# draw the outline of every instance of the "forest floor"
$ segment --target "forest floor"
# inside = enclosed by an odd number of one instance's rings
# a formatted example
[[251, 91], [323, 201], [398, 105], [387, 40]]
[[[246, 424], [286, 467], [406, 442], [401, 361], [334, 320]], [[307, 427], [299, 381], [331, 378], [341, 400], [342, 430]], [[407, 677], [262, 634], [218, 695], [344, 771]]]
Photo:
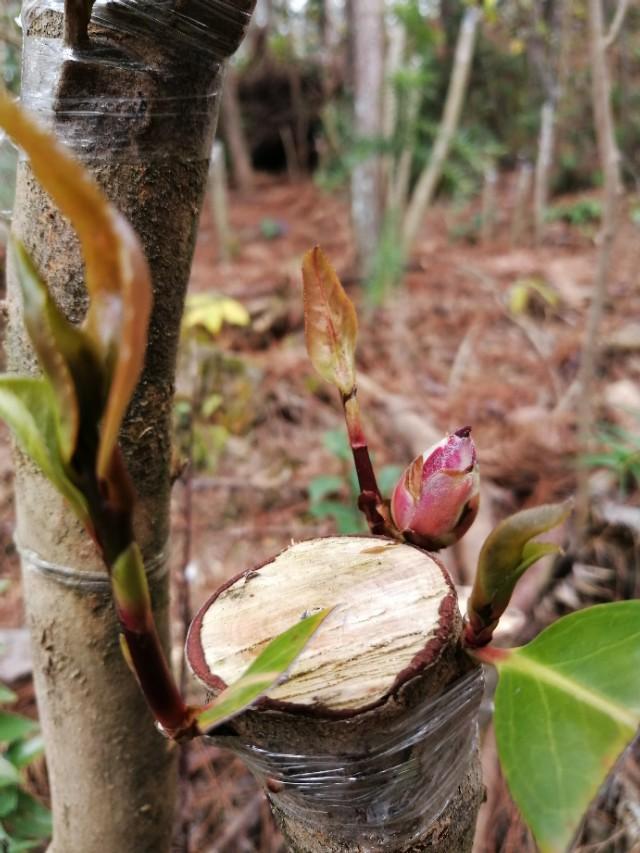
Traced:
[[[373, 453], [378, 466], [402, 466], [448, 431], [471, 424], [479, 454], [483, 483], [481, 514], [466, 538], [443, 557], [458, 584], [470, 582], [479, 547], [493, 524], [510, 510], [571, 495], [575, 486], [575, 379], [595, 268], [597, 224], [550, 223], [542, 246], [511, 243], [510, 179], [501, 187], [495, 232], [481, 241], [473, 228], [479, 206], [458, 209], [439, 203], [430, 214], [403, 285], [390, 293], [382, 307], [372, 308], [353, 274], [353, 250], [345, 198], [322, 192], [309, 181], [294, 183], [263, 176], [251, 196], [230, 195], [233, 259], [221, 262], [208, 205], [203, 212], [191, 282], [191, 292], [218, 292], [239, 301], [249, 312], [249, 325], [227, 326], [207, 343], [185, 344], [180, 356], [177, 448], [191, 447], [192, 464], [183, 469], [173, 493], [173, 569], [187, 570], [191, 606], [196, 609], [224, 579], [273, 555], [294, 540], [354, 529], [348, 462], [343, 458], [342, 417], [335, 394], [315, 377], [306, 356], [303, 339], [300, 264], [302, 252], [319, 243], [332, 260], [360, 311], [359, 394]], [[189, 787], [182, 816], [192, 853], [281, 850], [263, 795], [242, 765], [215, 745], [190, 747], [188, 758]], [[602, 357], [593, 395], [597, 423], [613, 423], [637, 438], [640, 431], [640, 229], [626, 210], [617, 240], [599, 346]], [[12, 543], [11, 463], [6, 432], [0, 431], [0, 554], [3, 575], [13, 580], [0, 601], [0, 627], [20, 630], [23, 618], [17, 560]], [[529, 620], [551, 570], [547, 563], [530, 576], [516, 603]], [[35, 713], [27, 662], [18, 684], [21, 710]], [[619, 501], [618, 477], [599, 473], [593, 485]], [[561, 200], [563, 205], [581, 205], [585, 196]], [[510, 849], [486, 844], [486, 853]], [[190, 419], [194, 426], [191, 443], [186, 432]]]

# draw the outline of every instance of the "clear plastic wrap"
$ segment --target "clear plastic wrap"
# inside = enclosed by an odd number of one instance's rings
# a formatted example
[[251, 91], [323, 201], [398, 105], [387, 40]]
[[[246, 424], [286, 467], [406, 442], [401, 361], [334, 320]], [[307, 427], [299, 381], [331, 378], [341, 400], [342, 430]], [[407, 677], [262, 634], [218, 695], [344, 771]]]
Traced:
[[184, 160], [209, 158], [224, 62], [237, 46], [250, 17], [251, 6], [220, 0], [191, 0], [179, 3], [174, 0], [97, 0], [92, 11], [89, 43], [75, 49], [65, 45], [61, 36], [63, 0], [28, 0], [23, 7], [22, 19], [25, 38], [22, 75], [22, 102], [80, 156], [89, 159], [108, 158], [127, 162], [167, 156]]
[[[19, 542], [15, 539], [16, 549], [19, 554], [22, 566], [24, 572], [36, 572], [53, 582], [69, 587], [81, 589], [94, 593], [103, 593], [111, 597], [111, 581], [106, 571], [84, 571], [54, 563], [45, 559], [31, 549], [21, 546]], [[168, 571], [167, 549], [145, 561], [145, 570], [149, 583], [153, 583], [166, 575]]]
[[436, 820], [459, 787], [476, 749], [477, 735], [477, 715], [483, 692], [483, 678], [480, 669], [474, 669], [447, 688], [444, 693], [383, 726], [374, 744], [365, 754], [318, 754], [310, 755], [279, 753], [254, 746], [234, 737], [222, 737], [218, 742], [235, 751], [263, 784], [274, 806], [286, 817], [334, 829], [343, 843], [351, 838], [360, 846], [355, 849], [385, 850], [385, 838], [393, 837], [395, 844], [402, 835], [408, 843]]

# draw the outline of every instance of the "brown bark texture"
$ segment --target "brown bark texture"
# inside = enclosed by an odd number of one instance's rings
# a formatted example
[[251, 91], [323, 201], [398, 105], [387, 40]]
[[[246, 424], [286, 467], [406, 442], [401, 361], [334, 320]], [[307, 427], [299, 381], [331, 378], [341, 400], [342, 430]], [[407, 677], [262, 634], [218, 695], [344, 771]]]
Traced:
[[[63, 21], [59, 3], [26, 6], [24, 19], [23, 102], [85, 162], [115, 206], [131, 220], [141, 239], [152, 269], [154, 301], [145, 369], [121, 433], [121, 443], [140, 498], [136, 533], [146, 559], [155, 614], [163, 641], [168, 646], [168, 577], [165, 569], [170, 483], [170, 417], [180, 317], [207, 174], [222, 60], [237, 48], [250, 14], [249, 4], [183, 3], [179, 15], [171, 5], [140, 2], [96, 5], [87, 43], [73, 53], [62, 48]], [[16, 454], [17, 541], [22, 557], [27, 616], [32, 635], [35, 682], [51, 785], [54, 826], [51, 853], [162, 853], [170, 850], [175, 782], [174, 749], [157, 731], [139, 690], [120, 653], [117, 626], [107, 578], [95, 549], [60, 497], [26, 459]], [[27, 161], [19, 166], [12, 233], [24, 243], [63, 311], [73, 321], [80, 321], [86, 309], [83, 267], [75, 234], [34, 179]], [[38, 371], [23, 325], [15, 269], [8, 267], [7, 367], [18, 374]], [[200, 15], [198, 35], [186, 23], [190, 11]]]
[[[187, 657], [197, 677], [215, 693], [245, 665], [245, 656], [253, 654], [296, 613], [336, 605], [289, 673], [289, 678], [256, 707], [233, 720], [215, 741], [237, 751], [264, 783], [277, 822], [292, 853], [466, 853], [471, 850], [477, 814], [483, 791], [475, 732], [475, 718], [482, 692], [482, 679], [460, 648], [461, 621], [454, 590], [445, 571], [432, 556], [412, 547], [377, 538], [350, 537], [312, 540], [294, 545], [273, 561], [224, 585], [201, 610], [191, 628]], [[232, 610], [241, 624], [231, 625]]]

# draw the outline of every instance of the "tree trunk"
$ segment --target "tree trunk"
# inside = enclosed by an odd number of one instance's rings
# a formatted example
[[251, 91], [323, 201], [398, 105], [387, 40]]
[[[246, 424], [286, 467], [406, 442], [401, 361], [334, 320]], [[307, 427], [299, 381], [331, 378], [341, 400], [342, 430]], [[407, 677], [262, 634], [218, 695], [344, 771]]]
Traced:
[[[58, 4], [28, 6], [24, 21], [23, 100], [86, 163], [115, 205], [131, 220], [141, 238], [151, 265], [155, 299], [145, 368], [120, 438], [140, 499], [136, 534], [145, 554], [155, 612], [164, 641], [168, 645], [168, 580], [166, 569], [169, 497], [170, 425], [175, 359], [181, 311], [191, 260], [198, 214], [205, 189], [222, 59], [237, 47], [249, 15], [248, 7], [208, 5], [204, 19], [193, 22], [194, 11], [183, 7], [182, 15], [149, 2], [95, 6], [89, 44], [76, 54], [62, 46], [63, 20]], [[57, 494], [22, 456], [16, 458], [17, 541], [22, 557], [27, 616], [32, 635], [35, 683], [48, 763], [54, 822], [53, 853], [158, 853], [170, 850], [175, 781], [173, 748], [157, 732], [139, 690], [120, 653], [117, 625], [103, 566], [87, 536]], [[33, 177], [28, 161], [19, 163], [13, 232], [24, 244], [70, 320], [79, 321], [86, 308], [83, 269], [75, 235]], [[6, 350], [11, 371], [35, 372], [35, 360], [24, 331], [15, 269], [8, 268], [9, 323]]]
[[227, 143], [231, 161], [234, 181], [239, 190], [244, 193], [252, 189], [254, 181], [254, 176], [250, 154], [243, 126], [238, 95], [238, 84], [237, 75], [234, 68], [230, 66], [226, 71], [222, 99], [222, 130]]
[[[615, 35], [619, 33], [626, 9], [625, 0], [620, 0], [609, 34], [605, 34], [602, 0], [589, 0], [589, 44], [591, 64], [593, 113], [600, 162], [604, 181], [601, 228], [598, 237], [598, 251], [592, 293], [576, 385], [578, 438], [579, 446], [583, 453], [588, 449], [593, 426], [593, 404], [591, 390], [598, 359], [598, 340], [606, 299], [609, 272], [619, 213], [620, 197], [623, 190], [620, 165], [620, 153], [616, 143], [611, 97], [611, 87], [607, 51], [614, 43]], [[579, 465], [576, 501], [576, 550], [583, 544], [587, 533], [589, 510], [589, 472], [586, 465]]]
[[552, 164], [553, 160], [554, 136], [557, 99], [555, 95], [549, 97], [543, 104], [540, 116], [540, 125], [534, 182], [534, 231], [536, 244], [540, 245], [544, 236]]
[[459, 648], [461, 621], [451, 581], [435, 558], [416, 548], [380, 538], [344, 537], [312, 540], [294, 545], [273, 560], [226, 583], [203, 607], [191, 627], [187, 648], [189, 664], [206, 687], [215, 692], [236, 678], [266, 642], [307, 613], [323, 607], [335, 607], [289, 672], [289, 677], [254, 709], [233, 720], [218, 742], [237, 751], [264, 783], [275, 815], [291, 851], [298, 853], [378, 852], [391, 853], [466, 853], [471, 850], [476, 817], [483, 791], [478, 760], [475, 719], [482, 692], [482, 678]]
[[[383, 130], [382, 123], [382, 99], [384, 72], [384, 8], [381, 0], [352, 0], [355, 25], [352, 30], [354, 61], [354, 94], [355, 132], [358, 138], [371, 141], [381, 138]], [[354, 167], [351, 182], [351, 215], [355, 239], [358, 271], [361, 276], [367, 276], [371, 271], [371, 264], [376, 252], [382, 225], [382, 178], [381, 157], [371, 153]]]

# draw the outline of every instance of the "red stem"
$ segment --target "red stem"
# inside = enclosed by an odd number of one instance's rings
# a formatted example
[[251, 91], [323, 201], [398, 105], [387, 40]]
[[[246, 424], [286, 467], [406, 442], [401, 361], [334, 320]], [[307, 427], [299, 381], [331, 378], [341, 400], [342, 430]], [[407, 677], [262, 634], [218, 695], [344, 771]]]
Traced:
[[356, 397], [357, 390], [355, 386], [349, 394], [340, 394], [343, 407], [348, 434], [360, 490], [360, 495], [358, 501], [358, 507], [365, 516], [371, 533], [375, 535], [393, 536], [394, 532], [389, 527], [385, 518], [379, 510], [385, 501], [379, 489], [360, 417], [359, 407]]

